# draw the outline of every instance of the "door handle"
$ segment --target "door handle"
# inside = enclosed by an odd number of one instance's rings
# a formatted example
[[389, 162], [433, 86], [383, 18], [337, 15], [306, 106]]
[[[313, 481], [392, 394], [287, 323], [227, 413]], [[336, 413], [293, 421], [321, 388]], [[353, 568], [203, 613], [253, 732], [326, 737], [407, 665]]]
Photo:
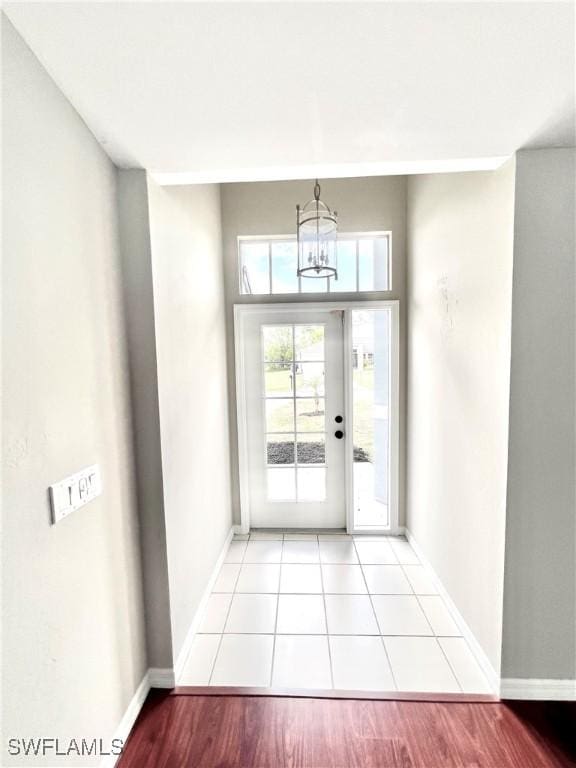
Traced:
[[342, 439], [344, 435], [344, 432], [341, 430], [336, 430], [334, 434], [334, 436], [338, 439]]

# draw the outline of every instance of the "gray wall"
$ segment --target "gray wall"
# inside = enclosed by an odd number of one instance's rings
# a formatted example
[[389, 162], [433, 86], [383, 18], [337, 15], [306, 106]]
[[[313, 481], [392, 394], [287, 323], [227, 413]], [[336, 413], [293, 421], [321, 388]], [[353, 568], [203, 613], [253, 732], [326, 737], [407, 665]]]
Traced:
[[503, 678], [575, 679], [576, 675], [576, 586], [575, 393], [575, 311], [575, 149], [523, 151], [517, 154], [512, 329], [512, 352], [504, 607]]
[[220, 212], [220, 191], [218, 186], [159, 187], [149, 178], [148, 189], [152, 254], [161, 442], [172, 628], [173, 656], [177, 659], [202, 595], [232, 524], [230, 494], [229, 433], [227, 398], [226, 340]]
[[120, 170], [118, 174], [118, 202], [126, 324], [129, 357], [136, 475], [142, 553], [148, 663], [152, 668], [171, 668], [173, 664], [166, 536], [165, 528], [156, 349], [147, 177], [144, 170]]
[[514, 165], [512, 161], [498, 172], [413, 176], [408, 182], [408, 454], [407, 525], [488, 657], [496, 673], [500, 672], [507, 456], [513, 229]]
[[[232, 482], [232, 494], [235, 522], [240, 523], [234, 351], [233, 304], [238, 303], [277, 301], [277, 297], [255, 296], [240, 296], [239, 291], [237, 237], [248, 235], [274, 235], [295, 233], [295, 207], [297, 203], [304, 204], [312, 197], [314, 181], [263, 182], [230, 184], [222, 185], [222, 217], [225, 272], [230, 406]], [[399, 524], [404, 524], [405, 430], [405, 332], [406, 323], [405, 304], [406, 278], [405, 242], [406, 232], [406, 178], [399, 176], [325, 180], [321, 182], [323, 199], [339, 213], [339, 231], [348, 232], [388, 230], [392, 232], [392, 291], [384, 293], [319, 295], [317, 301], [343, 300], [364, 298], [400, 300], [400, 451]], [[301, 301], [301, 296], [293, 295], [281, 298], [287, 302]]]
[[[25, 764], [6, 754], [6, 739], [12, 736], [91, 737], [111, 738], [147, 668], [132, 440], [128, 365], [124, 324], [116, 200], [116, 171], [89, 131], [9, 23], [2, 18], [3, 111], [3, 223], [3, 383], [6, 406], [3, 412], [3, 645], [4, 727], [1, 764]], [[96, 461], [102, 466], [103, 494], [55, 526], [51, 526], [47, 486]], [[47, 757], [44, 764], [58, 765], [58, 758]]]

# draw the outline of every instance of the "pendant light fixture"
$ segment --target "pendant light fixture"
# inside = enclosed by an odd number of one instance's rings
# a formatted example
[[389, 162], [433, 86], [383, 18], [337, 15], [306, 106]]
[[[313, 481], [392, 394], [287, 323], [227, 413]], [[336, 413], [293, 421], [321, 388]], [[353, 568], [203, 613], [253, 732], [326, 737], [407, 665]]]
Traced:
[[314, 188], [314, 199], [309, 201], [302, 207], [296, 206], [297, 213], [298, 277], [324, 278], [331, 277], [337, 280], [337, 212], [332, 210], [324, 203], [320, 199], [321, 188], [317, 179]]

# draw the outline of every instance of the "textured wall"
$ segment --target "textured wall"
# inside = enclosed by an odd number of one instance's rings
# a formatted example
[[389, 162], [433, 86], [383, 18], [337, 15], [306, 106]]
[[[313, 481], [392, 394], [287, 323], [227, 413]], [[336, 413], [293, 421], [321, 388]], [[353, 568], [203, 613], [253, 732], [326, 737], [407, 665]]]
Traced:
[[576, 307], [575, 282], [575, 149], [522, 151], [517, 156], [512, 327], [512, 352], [504, 609], [503, 678], [575, 679], [576, 675], [576, 535], [575, 319]]
[[410, 177], [408, 188], [408, 454], [407, 525], [489, 658], [496, 674], [500, 671], [506, 487], [512, 270], [514, 166], [512, 161], [496, 172]]
[[136, 477], [142, 554], [148, 664], [154, 668], [171, 668], [173, 664], [164, 501], [160, 431], [157, 363], [147, 178], [144, 170], [119, 170], [118, 175], [118, 199], [125, 307], [130, 373]]
[[[134, 474], [129, 382], [116, 205], [116, 171], [87, 128], [6, 19], [2, 23], [3, 100], [3, 392], [6, 405], [3, 411], [3, 609], [4, 701], [3, 766], [27, 762], [5, 755], [7, 737], [111, 738], [147, 668], [139, 540]], [[49, 485], [94, 462], [101, 465], [103, 494], [55, 526], [50, 525]], [[54, 765], [63, 759], [47, 756], [43, 764]], [[28, 758], [28, 764], [42, 765], [40, 758]]]
[[227, 398], [226, 334], [220, 216], [220, 191], [218, 186], [160, 187], [148, 179], [149, 197], [161, 438], [173, 650], [175, 661], [181, 650], [195, 612], [232, 524], [230, 493], [229, 433]]

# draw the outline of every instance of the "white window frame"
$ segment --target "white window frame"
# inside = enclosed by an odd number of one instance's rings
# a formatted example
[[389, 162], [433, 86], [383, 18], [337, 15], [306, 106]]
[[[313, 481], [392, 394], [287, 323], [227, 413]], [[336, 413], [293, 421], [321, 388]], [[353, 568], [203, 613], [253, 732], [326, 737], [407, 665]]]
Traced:
[[[240, 296], [252, 296], [256, 297], [263, 296], [322, 296], [329, 295], [334, 296], [387, 294], [393, 290], [392, 253], [392, 232], [388, 230], [382, 231], [348, 232], [338, 234], [338, 242], [345, 241], [356, 241], [356, 290], [347, 292], [330, 290], [331, 278], [326, 278], [328, 291], [302, 292], [302, 278], [298, 277], [298, 291], [293, 293], [273, 293], [272, 288], [272, 243], [277, 242], [296, 242], [295, 234], [287, 235], [269, 235], [237, 236], [237, 258], [238, 290]], [[384, 289], [374, 289], [367, 291], [359, 291], [359, 241], [364, 240], [373, 240], [378, 238], [386, 238], [388, 242], [387, 254], [388, 258], [388, 287]], [[241, 244], [256, 244], [263, 243], [268, 243], [268, 277], [269, 293], [243, 293], [243, 279], [241, 257]]]
[[[344, 340], [345, 414], [348, 433], [351, 437], [345, 442], [346, 458], [345, 466], [346, 476], [346, 519], [347, 533], [360, 535], [373, 533], [402, 534], [403, 530], [399, 525], [400, 442], [400, 316], [398, 300], [376, 301], [343, 302], [342, 307], [344, 314]], [[390, 343], [389, 400], [391, 416], [389, 422], [389, 519], [387, 528], [356, 526], [354, 513], [353, 440], [353, 355], [351, 310], [377, 310], [388, 309], [391, 314]]]

